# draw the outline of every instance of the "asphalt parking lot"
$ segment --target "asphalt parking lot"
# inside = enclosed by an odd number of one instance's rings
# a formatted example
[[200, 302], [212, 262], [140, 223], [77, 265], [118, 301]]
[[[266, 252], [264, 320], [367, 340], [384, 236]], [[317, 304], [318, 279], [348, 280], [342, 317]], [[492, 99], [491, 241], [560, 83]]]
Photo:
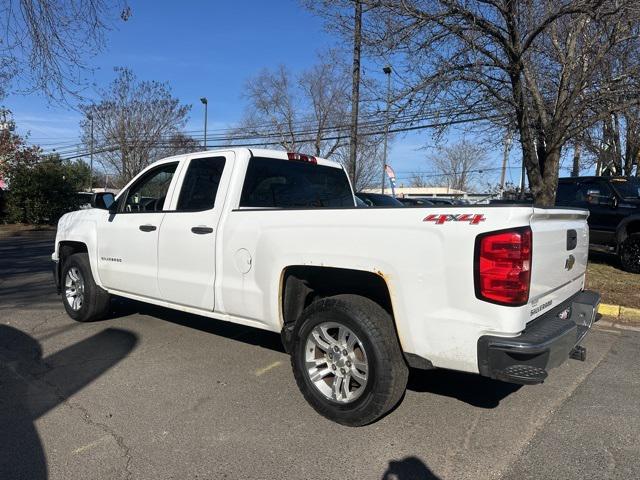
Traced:
[[640, 332], [599, 328], [587, 339], [587, 362], [570, 361], [554, 371], [545, 385], [522, 388], [472, 375], [446, 371], [412, 371], [405, 399], [393, 412], [375, 424], [358, 429], [336, 425], [317, 415], [299, 394], [278, 335], [131, 302], [117, 302], [115, 318], [91, 324], [77, 324], [67, 317], [54, 290], [49, 262], [53, 238], [52, 232], [35, 232], [0, 240], [0, 479], [283, 479], [527, 479], [640, 478]]

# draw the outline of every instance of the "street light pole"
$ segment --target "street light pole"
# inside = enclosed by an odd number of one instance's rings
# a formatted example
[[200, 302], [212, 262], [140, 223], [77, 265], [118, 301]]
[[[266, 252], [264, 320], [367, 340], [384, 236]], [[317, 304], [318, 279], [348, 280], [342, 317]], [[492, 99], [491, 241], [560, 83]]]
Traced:
[[92, 192], [93, 170], [93, 165], [94, 143], [94, 117], [92, 112], [89, 113], [90, 127], [90, 164], [89, 187], [89, 192]]
[[204, 149], [207, 150], [207, 129], [208, 109], [208, 101], [206, 97], [202, 97], [200, 100], [202, 104], [204, 104], [205, 108], [204, 123]]
[[383, 71], [387, 77], [387, 103], [385, 117], [385, 133], [384, 142], [383, 157], [382, 172], [381, 193], [384, 194], [385, 188], [385, 182], [387, 159], [388, 138], [389, 126], [390, 103], [391, 99], [391, 76], [392, 70], [391, 66], [388, 65], [383, 68]]
[[363, 7], [362, 0], [355, 0], [354, 19], [354, 33], [352, 75], [351, 115], [350, 134], [349, 167], [349, 171], [353, 188], [357, 189], [357, 150], [358, 136], [359, 88], [360, 84], [361, 56], [362, 36], [361, 38], [362, 18]]

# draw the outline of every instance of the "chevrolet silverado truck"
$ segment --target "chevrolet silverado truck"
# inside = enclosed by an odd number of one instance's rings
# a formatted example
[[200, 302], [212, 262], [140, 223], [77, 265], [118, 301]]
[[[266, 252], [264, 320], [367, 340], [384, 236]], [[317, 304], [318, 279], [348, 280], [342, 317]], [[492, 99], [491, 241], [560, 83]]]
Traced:
[[590, 228], [590, 246], [592, 250], [618, 255], [622, 267], [628, 272], [640, 273], [640, 177], [593, 177], [572, 177], [559, 179], [556, 201], [556, 205], [582, 208], [588, 210], [590, 214], [588, 221]]
[[106, 192], [94, 195], [93, 208], [65, 214], [59, 222], [53, 258], [55, 279], [68, 315], [80, 322], [108, 317], [112, 295], [280, 333], [301, 393], [317, 412], [341, 424], [356, 426], [371, 423], [387, 413], [401, 400], [406, 387], [409, 368], [447, 368], [520, 384], [543, 383], [550, 369], [572, 358], [584, 359], [585, 349], [580, 344], [595, 320], [600, 295], [584, 290], [589, 238], [586, 210], [524, 206], [435, 206], [423, 208], [357, 208], [349, 178], [339, 163], [296, 153], [239, 148], [175, 156], [154, 163], [130, 181], [116, 197]]

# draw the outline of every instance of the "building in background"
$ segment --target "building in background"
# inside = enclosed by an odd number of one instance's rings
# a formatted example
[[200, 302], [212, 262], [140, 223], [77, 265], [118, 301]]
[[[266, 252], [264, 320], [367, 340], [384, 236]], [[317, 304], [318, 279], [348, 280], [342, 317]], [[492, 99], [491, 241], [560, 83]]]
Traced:
[[[467, 198], [467, 192], [447, 187], [401, 187], [395, 187], [395, 197], [436, 197], [459, 198]], [[380, 188], [373, 188], [371, 189], [363, 189], [363, 192], [368, 193], [380, 193]]]

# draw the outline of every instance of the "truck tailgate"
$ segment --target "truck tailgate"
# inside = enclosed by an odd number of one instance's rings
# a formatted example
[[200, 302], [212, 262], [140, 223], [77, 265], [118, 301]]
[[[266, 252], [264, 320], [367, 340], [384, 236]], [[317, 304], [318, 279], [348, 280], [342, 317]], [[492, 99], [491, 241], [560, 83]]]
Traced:
[[562, 302], [583, 288], [588, 257], [589, 233], [587, 223], [588, 211], [573, 209], [548, 209], [534, 208], [530, 224], [533, 234], [531, 282], [529, 299], [530, 311], [530, 319], [535, 318]]

